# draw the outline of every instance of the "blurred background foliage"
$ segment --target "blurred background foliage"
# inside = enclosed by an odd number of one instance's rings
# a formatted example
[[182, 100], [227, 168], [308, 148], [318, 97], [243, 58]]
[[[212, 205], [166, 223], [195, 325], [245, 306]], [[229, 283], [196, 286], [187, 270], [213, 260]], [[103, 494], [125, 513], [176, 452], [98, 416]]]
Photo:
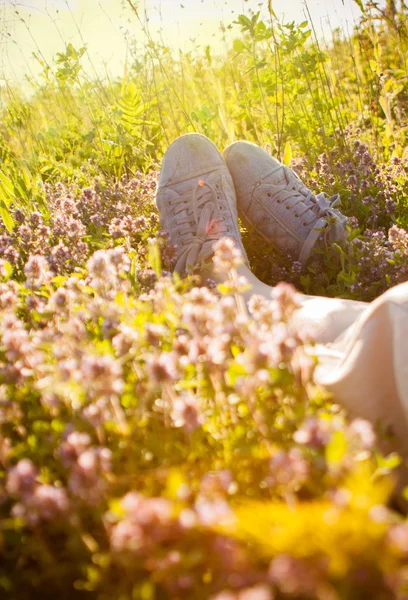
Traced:
[[[236, 38], [222, 56], [213, 55], [210, 45], [202, 51], [192, 50], [178, 55], [144, 30], [148, 40], [143, 56], [135, 46], [121, 79], [93, 79], [83, 71], [81, 63], [86, 47], [76, 48], [69, 42], [49, 64], [40, 54], [35, 56], [42, 66], [41, 78], [32, 81], [29, 100], [18, 87], [3, 86], [1, 93], [0, 157], [3, 174], [13, 187], [17, 200], [27, 205], [39, 196], [42, 182], [84, 180], [93, 168], [115, 180], [141, 169], [146, 170], [159, 161], [167, 144], [176, 136], [189, 131], [197, 131], [209, 135], [220, 148], [236, 138], [245, 138], [262, 145], [270, 144], [271, 152], [279, 158], [304, 157], [312, 167], [321, 152], [340, 147], [346, 153], [353, 153], [345, 136], [350, 127], [356, 127], [380, 160], [403, 156], [407, 132], [408, 73], [407, 68], [408, 33], [406, 6], [389, 0], [387, 9], [380, 9], [375, 2], [368, 2], [354, 30], [348, 38], [336, 29], [329, 44], [318, 39], [312, 21], [279, 23], [270, 6], [269, 17], [262, 20], [259, 13], [241, 14], [233, 24]], [[31, 184], [22, 188], [16, 178], [15, 164], [23, 165]], [[139, 18], [137, 7], [131, 3], [135, 19]]]

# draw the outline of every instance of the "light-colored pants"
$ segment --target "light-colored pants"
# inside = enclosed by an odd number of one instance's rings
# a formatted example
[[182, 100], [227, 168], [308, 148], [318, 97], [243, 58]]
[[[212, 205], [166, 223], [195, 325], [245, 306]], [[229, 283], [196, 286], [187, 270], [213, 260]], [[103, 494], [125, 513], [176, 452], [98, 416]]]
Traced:
[[[333, 341], [318, 344], [315, 350], [320, 362], [315, 375], [316, 381], [326, 387], [340, 403], [344, 405], [352, 415], [360, 416], [380, 424], [382, 429], [389, 425], [395, 435], [395, 449], [403, 456], [408, 458], [408, 282], [391, 289], [372, 303], [360, 307], [343, 299], [344, 310], [339, 312], [339, 320], [357, 316]], [[308, 302], [299, 312], [307, 316]], [[336, 321], [332, 326], [336, 329]], [[330, 332], [330, 326], [326, 334]]]
[[[381, 431], [393, 431], [394, 439], [389, 443], [384, 441], [379, 444], [385, 452], [396, 450], [408, 460], [408, 282], [391, 289], [371, 303], [358, 302], [349, 300], [300, 295], [301, 305], [294, 318], [297, 325], [308, 330], [318, 344], [310, 350], [319, 358], [319, 365], [315, 373], [315, 381], [333, 394], [333, 399], [347, 408], [351, 416], [364, 418], [380, 425]], [[258, 280], [244, 264], [239, 269], [240, 274], [246, 277], [252, 286], [247, 299], [254, 294], [260, 294], [270, 299], [271, 288]], [[408, 468], [403, 477], [408, 484]]]

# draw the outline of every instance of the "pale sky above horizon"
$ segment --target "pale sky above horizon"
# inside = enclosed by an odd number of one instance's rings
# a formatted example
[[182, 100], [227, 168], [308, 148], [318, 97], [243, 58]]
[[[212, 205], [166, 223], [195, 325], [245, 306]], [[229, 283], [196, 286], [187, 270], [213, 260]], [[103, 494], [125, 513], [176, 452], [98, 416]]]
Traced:
[[[0, 0], [0, 81], [22, 80], [25, 74], [38, 74], [39, 68], [32, 56], [33, 52], [41, 52], [48, 62], [59, 52], [64, 51], [66, 43], [71, 42], [77, 48], [86, 43], [92, 63], [83, 65], [89, 71], [95, 69], [101, 73], [105, 67], [114, 75], [122, 73], [127, 53], [127, 36], [136, 36], [141, 51], [144, 43], [140, 27], [129, 9], [125, 9], [126, 0]], [[138, 0], [140, 13], [148, 16], [150, 29], [154, 35], [161, 28], [164, 42], [175, 50], [187, 50], [192, 44], [193, 39], [197, 45], [210, 45], [215, 54], [221, 47], [220, 23], [227, 25], [233, 22], [240, 13], [267, 7], [267, 0]], [[338, 26], [350, 31], [360, 11], [352, 0], [329, 0], [307, 0], [318, 34], [329, 35], [330, 29]], [[275, 14], [286, 21], [295, 20], [299, 22], [304, 20], [305, 0], [272, 0]], [[240, 30], [236, 28], [231, 35], [238, 38]]]

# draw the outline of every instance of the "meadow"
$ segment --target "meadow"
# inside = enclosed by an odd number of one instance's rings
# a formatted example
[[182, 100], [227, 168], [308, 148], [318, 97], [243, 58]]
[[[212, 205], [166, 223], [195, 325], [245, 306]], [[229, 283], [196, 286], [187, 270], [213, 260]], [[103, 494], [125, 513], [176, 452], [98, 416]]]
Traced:
[[[18, 85], [2, 87], [0, 114], [0, 599], [147, 600], [157, 599], [268, 600], [291, 598], [327, 600], [402, 599], [408, 598], [408, 520], [396, 493], [401, 459], [392, 449], [392, 431], [351, 416], [312, 381], [316, 363], [305, 350], [311, 343], [292, 324], [297, 289], [306, 293], [369, 301], [408, 278], [408, 11], [403, 2], [382, 8], [375, 2], [360, 2], [362, 17], [348, 37], [335, 30], [329, 43], [319, 39], [312, 20], [281, 24], [272, 11], [239, 15], [233, 25], [236, 36], [219, 57], [209, 46], [177, 55], [145, 29], [147, 42], [142, 55], [134, 46], [122, 78], [92, 78], [81, 66], [87, 49], [67, 44], [50, 64], [39, 52], [40, 79], [28, 79], [29, 98]], [[204, 133], [222, 148], [235, 139], [251, 139], [296, 170], [313, 190], [342, 195], [342, 211], [350, 218], [348, 242], [315, 250], [305, 272], [292, 257], [280, 255], [252, 232], [242, 231], [252, 267], [260, 279], [275, 286], [270, 303], [252, 303], [246, 313], [231, 286], [202, 285], [197, 275], [181, 280], [171, 274], [176, 254], [160, 224], [154, 198], [162, 153], [177, 135], [194, 131]], [[135, 20], [141, 19], [136, 5], [127, 0]]]

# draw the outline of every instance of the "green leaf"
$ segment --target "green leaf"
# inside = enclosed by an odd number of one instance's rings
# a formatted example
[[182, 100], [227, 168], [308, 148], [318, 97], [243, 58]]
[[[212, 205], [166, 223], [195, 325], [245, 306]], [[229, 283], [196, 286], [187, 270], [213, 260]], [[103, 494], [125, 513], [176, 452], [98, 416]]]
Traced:
[[[358, 6], [362, 12], [365, 12], [365, 8], [363, 2], [363, 0], [354, 0], [354, 1]], [[344, 4], [344, 0], [343, 0], [343, 4]]]
[[372, 71], [373, 71], [377, 74], [378, 74], [379, 66], [378, 62], [374, 60], [370, 59], [372, 60], [369, 60], [369, 64]]
[[201, 109], [201, 112], [206, 119], [211, 118], [212, 114], [209, 108], [205, 105], [203, 105]]
[[161, 259], [160, 250], [158, 242], [155, 240], [149, 243], [148, 254], [148, 261], [151, 267], [155, 272], [158, 278], [161, 274]]
[[251, 23], [250, 19], [246, 16], [242, 14], [238, 16], [238, 23], [245, 27], [250, 27]]
[[12, 217], [8, 208], [4, 202], [4, 201], [0, 200], [0, 215], [7, 230], [10, 232], [13, 230], [14, 225], [14, 221]]
[[253, 15], [251, 21], [252, 25], [255, 25], [257, 23], [260, 13], [260, 11], [259, 11]]
[[292, 159], [292, 151], [291, 144], [288, 142], [286, 142], [284, 152], [283, 161], [286, 166], [290, 166]]
[[347, 452], [348, 448], [347, 441], [343, 432], [341, 431], [335, 431], [332, 437], [330, 442], [326, 448], [326, 460], [330, 467], [335, 467], [339, 465], [345, 456]]
[[14, 187], [13, 183], [5, 174], [0, 171], [0, 190], [2, 190], [7, 199], [11, 200], [13, 199], [15, 194], [14, 191]]
[[3, 270], [4, 270], [6, 274], [5, 277], [6, 281], [12, 276], [13, 272], [13, 267], [10, 262], [6, 261], [5, 261], [3, 265]]
[[391, 453], [388, 456], [384, 457], [380, 455], [377, 456], [378, 469], [380, 473], [384, 474], [389, 472], [397, 468], [401, 464], [402, 460], [400, 456], [395, 452]]
[[247, 373], [245, 367], [236, 362], [233, 362], [229, 368], [226, 374], [226, 379], [228, 383], [229, 386], [234, 386], [238, 378], [247, 376]]
[[239, 39], [235, 39], [233, 45], [234, 51], [238, 53], [242, 53], [245, 49], [245, 46], [243, 42]]

